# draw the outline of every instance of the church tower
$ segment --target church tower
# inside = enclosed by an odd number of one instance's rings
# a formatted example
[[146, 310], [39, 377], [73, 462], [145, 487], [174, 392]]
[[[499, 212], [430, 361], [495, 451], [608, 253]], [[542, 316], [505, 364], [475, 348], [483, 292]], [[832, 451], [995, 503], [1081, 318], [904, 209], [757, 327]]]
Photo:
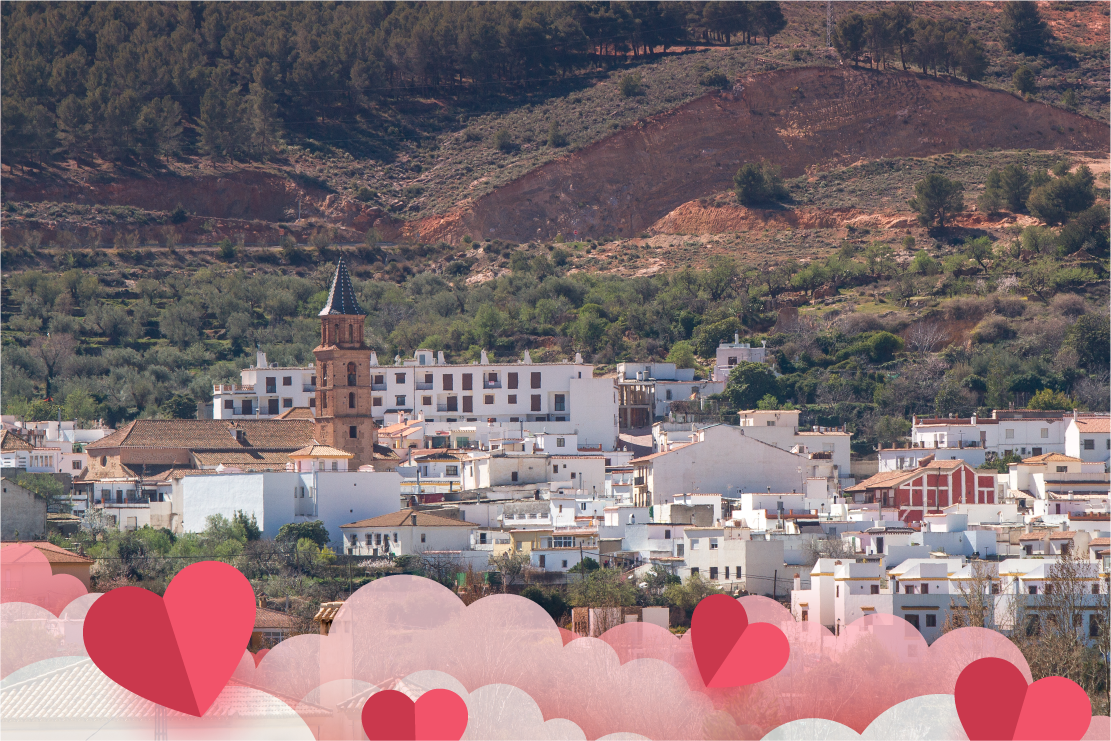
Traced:
[[357, 303], [346, 264], [341, 257], [338, 263], [326, 304], [319, 314], [321, 321], [321, 342], [314, 350], [317, 377], [316, 396], [315, 438], [319, 442], [345, 451], [355, 455], [351, 465], [355, 467], [373, 463], [373, 448], [377, 441], [377, 429], [372, 419], [371, 397], [370, 356], [364, 340], [364, 325], [366, 313]]

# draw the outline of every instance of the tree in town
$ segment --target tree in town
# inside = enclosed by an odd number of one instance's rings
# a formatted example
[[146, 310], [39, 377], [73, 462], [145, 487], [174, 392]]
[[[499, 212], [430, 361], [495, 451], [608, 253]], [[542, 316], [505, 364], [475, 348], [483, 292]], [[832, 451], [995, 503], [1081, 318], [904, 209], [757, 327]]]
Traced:
[[577, 607], [616, 607], [633, 605], [636, 601], [636, 585], [618, 569], [600, 568], [589, 572], [577, 579], [572, 579], [568, 585], [568, 598], [571, 605]]
[[779, 398], [779, 387], [771, 368], [762, 363], [741, 361], [731, 370], [722, 395], [734, 409], [753, 409], [766, 394]]
[[928, 228], [936, 226], [944, 227], [949, 218], [964, 210], [963, 195], [964, 185], [957, 181], [951, 180], [940, 174], [932, 173], [915, 185], [915, 197], [907, 201], [911, 208], [917, 212], [919, 222]]
[[241, 509], [235, 511], [232, 520], [233, 524], [237, 529], [241, 530], [246, 541], [250, 542], [260, 540], [262, 533], [260, 527], [258, 526], [255, 514], [252, 512], [249, 518], [244, 511]]
[[534, 585], [530, 585], [521, 591], [521, 596], [534, 602], [547, 612], [558, 625], [562, 623], [571, 609], [570, 605], [558, 589], [546, 590]]
[[52, 383], [56, 377], [62, 370], [66, 363], [74, 357], [77, 343], [73, 335], [62, 333], [53, 333], [45, 336], [36, 337], [31, 344], [31, 352], [42, 364], [45, 370], [45, 397], [52, 398]]
[[300, 540], [307, 539], [311, 541], [317, 546], [322, 548], [329, 543], [330, 537], [324, 522], [319, 520], [308, 522], [290, 523], [280, 526], [276, 540], [281, 543], [296, 545]]
[[687, 614], [692, 614], [700, 601], [709, 596], [722, 593], [722, 589], [710, 581], [703, 579], [699, 573], [692, 573], [685, 582], [671, 583], [664, 589], [663, 596], [668, 604], [679, 608]]
[[182, 394], [175, 394], [160, 405], [160, 412], [162, 417], [168, 419], [195, 419], [197, 407], [196, 403], [192, 398]]
[[1063, 392], [1047, 388], [1043, 388], [1034, 394], [1026, 406], [1031, 409], [1046, 410], [1070, 410], [1077, 407], [1076, 401]]
[[506, 592], [512, 587], [527, 573], [530, 566], [530, 559], [528, 553], [520, 552], [506, 551], [490, 558], [490, 563], [501, 575], [502, 592]]

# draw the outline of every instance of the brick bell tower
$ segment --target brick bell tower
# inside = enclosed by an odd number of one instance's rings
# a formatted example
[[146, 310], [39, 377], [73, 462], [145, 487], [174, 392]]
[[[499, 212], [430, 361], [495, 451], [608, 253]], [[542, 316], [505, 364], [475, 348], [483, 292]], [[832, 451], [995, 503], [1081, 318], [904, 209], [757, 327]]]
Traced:
[[371, 379], [369, 371], [369, 353], [364, 341], [364, 325], [366, 313], [357, 303], [346, 264], [341, 257], [338, 263], [326, 304], [319, 314], [321, 321], [321, 343], [314, 350], [317, 377], [315, 417], [315, 436], [317, 441], [353, 454], [352, 467], [373, 464], [373, 448], [377, 441], [377, 429], [372, 419]]

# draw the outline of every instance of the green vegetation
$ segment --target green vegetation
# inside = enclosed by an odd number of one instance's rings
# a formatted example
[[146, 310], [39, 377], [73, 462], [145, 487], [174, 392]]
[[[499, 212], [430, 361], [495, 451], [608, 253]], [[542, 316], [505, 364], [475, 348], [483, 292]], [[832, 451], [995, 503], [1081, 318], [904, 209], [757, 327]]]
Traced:
[[735, 192], [738, 202], [746, 206], [766, 205], [785, 200], [789, 197], [789, 192], [781, 178], [779, 168], [767, 163], [750, 163], [743, 165], [734, 177]]
[[908, 205], [918, 213], [919, 222], [928, 228], [935, 226], [943, 227], [952, 216], [964, 210], [963, 197], [964, 185], [939, 174], [931, 174], [915, 185], [916, 196], [908, 201]]

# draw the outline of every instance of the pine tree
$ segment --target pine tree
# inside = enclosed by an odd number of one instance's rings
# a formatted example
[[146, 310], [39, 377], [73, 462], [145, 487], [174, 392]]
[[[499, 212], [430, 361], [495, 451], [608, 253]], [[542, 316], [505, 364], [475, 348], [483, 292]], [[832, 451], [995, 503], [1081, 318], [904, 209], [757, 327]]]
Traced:
[[1004, 39], [1007, 47], [1013, 52], [1033, 56], [1041, 53], [1050, 39], [1050, 32], [1046, 23], [1041, 17], [1035, 2], [1026, 2], [1016, 1], [1006, 3], [1004, 7]]

